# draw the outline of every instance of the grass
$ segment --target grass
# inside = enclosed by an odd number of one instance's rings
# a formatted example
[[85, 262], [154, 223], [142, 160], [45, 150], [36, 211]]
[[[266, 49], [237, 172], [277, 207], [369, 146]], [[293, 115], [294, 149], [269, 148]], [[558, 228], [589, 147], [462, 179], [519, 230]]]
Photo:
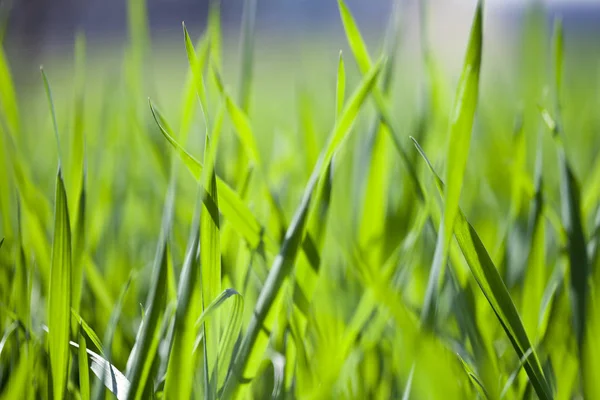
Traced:
[[[484, 1], [476, 6], [458, 83], [425, 39], [418, 54], [402, 52], [400, 6], [392, 13], [381, 49], [368, 45], [345, 1], [337, 1], [347, 45], [329, 55], [332, 68], [312, 71], [293, 101], [274, 83], [279, 72], [290, 87], [287, 71], [269, 70], [273, 75], [258, 79], [262, 57], [255, 27], [256, 0], [245, 1], [235, 82], [230, 82], [232, 59], [221, 33], [218, 1], [212, 1], [207, 27], [196, 42], [184, 24], [179, 55], [187, 72], [181, 93], [162, 95], [160, 76], [153, 68], [145, 2], [129, 0], [130, 37], [118, 76], [105, 83], [89, 57], [85, 35], [76, 36], [72, 95], [54, 81], [54, 67], [41, 69], [38, 98], [20, 92], [3, 49], [0, 59], [0, 398], [144, 399], [317, 398], [403, 398], [566, 399], [599, 397], [600, 351], [598, 309], [600, 277], [600, 168], [597, 109], [597, 54], [577, 54], [559, 19], [553, 25], [552, 40], [541, 22], [542, 9], [531, 7], [519, 45], [526, 57], [506, 65], [506, 75], [493, 75], [493, 54], [487, 47]], [[406, 53], [419, 58], [422, 72], [406, 68]], [[426, 23], [426, 2], [420, 11]]]

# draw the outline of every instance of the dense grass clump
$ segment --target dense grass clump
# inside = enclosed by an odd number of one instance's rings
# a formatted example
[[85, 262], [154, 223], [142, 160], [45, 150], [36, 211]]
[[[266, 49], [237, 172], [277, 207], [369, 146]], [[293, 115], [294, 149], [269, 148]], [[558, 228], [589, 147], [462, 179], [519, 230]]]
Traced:
[[[277, 116], [252, 111], [264, 101], [278, 102], [277, 92], [265, 93], [253, 78], [255, 0], [245, 0], [237, 86], [226, 83], [218, 1], [212, 2], [206, 30], [195, 44], [184, 24], [181, 50], [189, 64], [179, 105], [143, 93], [154, 81], [148, 61], [150, 45], [144, 1], [130, 0], [128, 9], [131, 34], [121, 75], [103, 91], [89, 89], [98, 78], [88, 68], [85, 36], [76, 37], [74, 99], [54, 103], [51, 69], [41, 70], [40, 93], [45, 93], [47, 122], [30, 130], [37, 120], [20, 104], [4, 49], [0, 56], [0, 396], [7, 399], [34, 398], [128, 399], [253, 398], [553, 399], [600, 398], [600, 255], [600, 177], [598, 97], [589, 74], [574, 74], [577, 65], [564, 47], [561, 21], [554, 22], [550, 56], [545, 58], [545, 33], [538, 9], [531, 11], [522, 40], [523, 64], [509, 74], [516, 89], [512, 94], [497, 85], [485, 93], [484, 1], [477, 2], [457, 84], [451, 84], [424, 37], [421, 54], [422, 72], [415, 78], [403, 76], [398, 64], [401, 28], [396, 13], [391, 17], [381, 52], [370, 52], [345, 1], [337, 1], [349, 50], [339, 54], [335, 80], [313, 78], [322, 84], [314, 97], [302, 90], [295, 108]], [[421, 102], [404, 113], [395, 79], [418, 80]], [[265, 132], [265, 118], [295, 120], [296, 132]], [[43, 146], [42, 159], [30, 150]], [[328, 107], [317, 110], [324, 99], [332, 99]]]

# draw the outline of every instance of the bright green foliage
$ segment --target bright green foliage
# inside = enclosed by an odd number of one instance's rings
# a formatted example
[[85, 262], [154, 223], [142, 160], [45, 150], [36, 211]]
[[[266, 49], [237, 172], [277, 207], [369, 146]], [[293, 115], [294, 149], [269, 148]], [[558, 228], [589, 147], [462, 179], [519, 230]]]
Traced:
[[55, 214], [55, 218], [50, 277], [50, 282], [48, 292], [48, 348], [50, 357], [53, 394], [54, 398], [62, 398], [66, 392], [70, 358], [69, 345], [71, 314], [71, 281], [72, 273], [71, 250], [71, 234], [67, 200], [61, 169], [59, 168], [56, 179]]
[[[368, 26], [349, 1], [337, 0], [340, 22], [299, 39], [258, 27], [260, 0], [245, 0], [235, 36], [222, 27], [220, 0], [207, 1], [206, 24], [187, 19], [178, 42], [151, 32], [145, 0], [127, 0], [128, 38], [124, 48], [103, 47], [80, 31], [73, 38], [74, 52], [45, 52], [41, 80], [29, 82], [30, 60], [18, 59], [10, 35], [4, 36], [6, 7], [0, 5], [0, 216], [0, 399], [407, 399], [592, 399], [600, 397], [600, 182], [597, 49], [570, 30], [570, 17], [555, 23], [552, 40], [546, 29], [547, 16], [540, 1], [527, 7], [522, 32], [506, 33], [483, 22], [497, 15], [481, 1], [471, 3], [472, 26], [458, 46], [434, 33], [435, 2], [420, 1], [417, 8], [395, 1], [380, 45], [381, 24]], [[446, 61], [450, 52], [463, 57], [461, 65]]]

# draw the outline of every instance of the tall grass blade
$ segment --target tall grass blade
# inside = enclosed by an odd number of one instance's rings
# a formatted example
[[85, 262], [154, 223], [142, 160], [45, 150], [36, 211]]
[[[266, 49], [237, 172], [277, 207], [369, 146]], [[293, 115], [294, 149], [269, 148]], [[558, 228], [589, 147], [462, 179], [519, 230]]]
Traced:
[[201, 302], [201, 295], [199, 283], [200, 273], [199, 269], [200, 263], [197, 255], [199, 243], [199, 219], [196, 215], [193, 221], [188, 245], [179, 283], [176, 312], [175, 316], [174, 335], [167, 368], [164, 393], [166, 398], [175, 399], [189, 399], [192, 393], [195, 366], [197, 356], [193, 353], [194, 342], [196, 334], [195, 321], [199, 313]]
[[[219, 207], [217, 192], [216, 177], [214, 171], [214, 160], [212, 156], [212, 148], [219, 144], [211, 141], [206, 135], [204, 157], [205, 167], [203, 181], [203, 186], [206, 190], [202, 204], [202, 210], [200, 216], [200, 263], [203, 310], [221, 293], [221, 265]], [[204, 347], [206, 359], [208, 363], [205, 367], [205, 371], [209, 374], [209, 398], [215, 398], [218, 389], [217, 374], [219, 364], [218, 355], [218, 342], [220, 321], [218, 311], [210, 323], [205, 323], [203, 328], [205, 332]]]
[[[457, 212], [457, 217], [454, 227], [454, 235], [474, 277], [502, 326], [519, 358], [523, 357], [530, 348], [533, 353], [527, 358], [524, 366], [528, 376], [537, 394], [540, 399], [550, 399], [554, 397], [551, 388], [543, 371], [537, 355], [528, 337], [520, 317], [508, 291], [486, 249], [475, 231], [459, 208]], [[435, 180], [436, 185], [440, 194], [445, 193], [444, 183], [439, 177], [423, 151], [415, 140], [415, 145], [426, 162]]]
[[78, 362], [79, 366], [79, 392], [82, 400], [89, 400], [90, 398], [89, 366], [87, 354], [87, 348], [86, 341], [81, 331], [81, 327], [80, 326], [79, 337]]
[[364, 78], [348, 103], [333, 130], [328, 144], [312, 173], [303, 195], [301, 202], [287, 231], [279, 253], [272, 266], [260, 294], [246, 333], [243, 338], [232, 368], [232, 373], [228, 378], [225, 384], [223, 395], [228, 398], [234, 394], [242, 380], [252, 378], [256, 371], [247, 371], [248, 363], [253, 354], [262, 354], [264, 349], [254, 347], [257, 337], [280, 289], [293, 268], [302, 239], [304, 235], [312, 197], [318, 182], [323, 181], [335, 152], [347, 136], [351, 126], [356, 118], [359, 111], [375, 83], [383, 65], [383, 60], [379, 60]]
[[53, 397], [60, 400], [65, 395], [67, 384], [69, 368], [69, 345], [71, 314], [71, 284], [72, 271], [71, 248], [71, 235], [70, 224], [66, 193], [60, 166], [56, 178], [55, 207], [55, 217], [49, 287], [48, 294], [48, 347], [50, 358]]
[[434, 320], [437, 294], [440, 280], [443, 275], [443, 269], [447, 261], [454, 223], [458, 213], [461, 190], [469, 151], [471, 134], [477, 103], [482, 52], [483, 30], [483, 2], [479, 0], [471, 29], [469, 42], [461, 76], [458, 87], [449, 129], [449, 139], [447, 151], [446, 185], [444, 193], [445, 203], [443, 217], [438, 230], [437, 242], [422, 309], [421, 318], [426, 325], [432, 326]]
[[346, 80], [346, 76], [344, 62], [341, 50], [339, 56], [338, 67], [337, 71], [336, 94], [336, 119], [340, 116], [343, 110], [345, 98]]

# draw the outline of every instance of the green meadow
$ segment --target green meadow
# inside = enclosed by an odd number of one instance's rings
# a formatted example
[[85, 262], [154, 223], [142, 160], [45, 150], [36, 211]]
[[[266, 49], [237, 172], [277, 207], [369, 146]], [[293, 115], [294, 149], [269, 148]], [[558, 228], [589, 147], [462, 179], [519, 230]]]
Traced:
[[417, 51], [406, 51], [398, 6], [380, 40], [361, 31], [344, 0], [337, 0], [345, 39], [343, 50], [324, 42], [264, 45], [269, 39], [256, 33], [255, 0], [245, 0], [239, 38], [224, 37], [218, 1], [212, 1], [206, 29], [191, 36], [184, 23], [178, 46], [160, 46], [150, 39], [145, 1], [128, 0], [129, 34], [116, 68], [102, 67], [107, 59], [92, 53], [86, 35], [78, 33], [71, 55], [49, 58], [34, 82], [16, 82], [20, 65], [0, 46], [0, 399], [600, 399], [600, 210], [600, 54], [587, 42], [571, 36], [558, 17], [551, 23], [543, 9], [531, 6], [506, 55], [486, 38], [486, 6], [482, 0], [473, 9], [469, 34], [458, 55], [459, 68], [448, 66], [427, 39], [427, 6], [422, 6], [422, 39]]

